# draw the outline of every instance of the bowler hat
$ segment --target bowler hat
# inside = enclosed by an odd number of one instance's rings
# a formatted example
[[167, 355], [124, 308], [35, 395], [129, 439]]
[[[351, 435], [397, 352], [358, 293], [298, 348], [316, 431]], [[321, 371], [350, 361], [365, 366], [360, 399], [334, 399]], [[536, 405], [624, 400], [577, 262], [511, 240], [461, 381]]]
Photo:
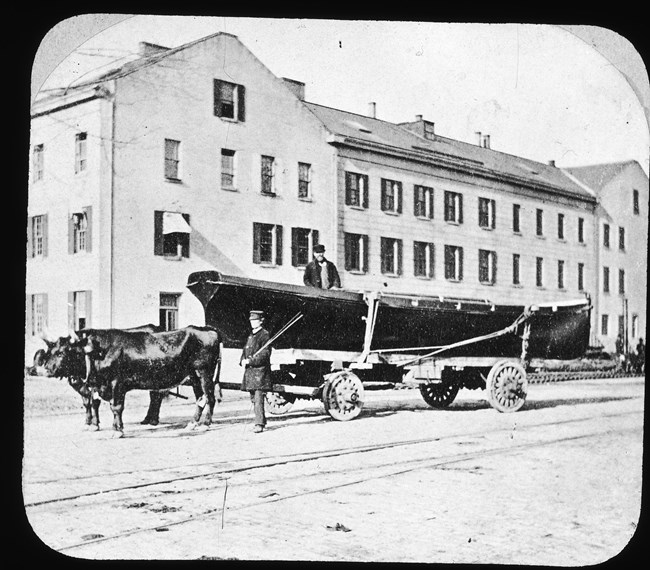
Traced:
[[324, 253], [325, 251], [325, 246], [320, 244], [316, 245], [315, 245], [313, 249], [314, 253]]

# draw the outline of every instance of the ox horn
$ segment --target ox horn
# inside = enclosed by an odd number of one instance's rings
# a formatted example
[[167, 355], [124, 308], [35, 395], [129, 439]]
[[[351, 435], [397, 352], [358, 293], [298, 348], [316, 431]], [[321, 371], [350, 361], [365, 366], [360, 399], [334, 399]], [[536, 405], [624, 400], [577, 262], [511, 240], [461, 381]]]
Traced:
[[73, 342], [79, 342], [80, 340], [80, 339], [76, 333], [77, 332], [73, 330], [71, 331], [70, 332], [70, 340]]

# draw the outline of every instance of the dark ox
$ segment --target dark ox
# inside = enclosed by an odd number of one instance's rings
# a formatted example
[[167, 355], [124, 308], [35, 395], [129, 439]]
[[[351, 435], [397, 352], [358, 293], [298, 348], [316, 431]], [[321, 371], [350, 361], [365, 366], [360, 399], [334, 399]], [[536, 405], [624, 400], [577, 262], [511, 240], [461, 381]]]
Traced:
[[188, 427], [195, 427], [200, 420], [207, 402], [207, 408], [204, 423], [210, 425], [216, 400], [221, 400], [221, 389], [218, 380], [221, 354], [221, 340], [217, 331], [208, 327], [190, 326], [179, 330], [157, 333], [135, 332], [114, 336], [109, 344], [103, 331], [83, 331], [81, 340], [63, 337], [58, 340], [59, 345], [50, 351], [50, 356], [45, 365], [51, 375], [78, 378], [92, 390], [96, 390], [101, 398], [109, 401], [114, 415], [113, 428], [120, 436], [123, 432], [122, 416], [126, 392], [136, 389], [155, 391], [166, 391], [186, 382], [192, 386], [196, 399], [196, 408], [193, 420]]
[[[70, 385], [81, 397], [86, 416], [85, 420], [86, 426], [91, 427], [95, 430], [99, 430], [99, 411], [101, 400], [96, 389], [84, 382], [86, 375], [86, 366], [82, 369], [68, 370], [67, 379]], [[47, 344], [47, 349], [40, 349], [36, 351], [32, 368], [28, 368], [27, 373], [36, 376], [49, 376], [46, 365], [52, 355], [53, 350], [59, 352], [72, 345], [70, 337], [62, 337], [53, 342], [43, 337], [43, 341]], [[83, 338], [90, 333], [102, 338], [101, 344], [107, 346], [133, 332], [163, 332], [162, 327], [151, 324], [125, 329], [84, 329], [74, 334]], [[145, 424], [158, 425], [160, 408], [165, 392], [151, 391], [149, 407], [146, 416], [141, 423]]]

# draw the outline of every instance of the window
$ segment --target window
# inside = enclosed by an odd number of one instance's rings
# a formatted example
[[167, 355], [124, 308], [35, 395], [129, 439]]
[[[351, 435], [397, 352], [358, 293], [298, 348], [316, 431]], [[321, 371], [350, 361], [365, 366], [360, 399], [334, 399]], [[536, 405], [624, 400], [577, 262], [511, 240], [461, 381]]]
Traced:
[[619, 227], [619, 250], [625, 250], [625, 228], [623, 227]]
[[402, 275], [402, 239], [387, 238], [381, 237], [381, 271], [383, 274], [394, 275]]
[[27, 238], [27, 258], [43, 257], [47, 256], [48, 214], [29, 217], [28, 219]]
[[580, 291], [584, 291], [584, 263], [578, 263], [578, 290]]
[[86, 207], [80, 212], [72, 214], [69, 219], [68, 246], [68, 252], [72, 254], [84, 251], [91, 252], [91, 237], [92, 207]]
[[261, 223], [253, 223], [253, 263], [264, 265], [282, 265], [282, 255], [283, 229], [281, 225], [277, 225]]
[[558, 233], [558, 239], [563, 240], [564, 240], [564, 214], [560, 213], [558, 215], [558, 223], [557, 227]]
[[425, 242], [414, 241], [414, 275], [419, 277], [434, 278], [435, 275], [434, 270], [434, 244]]
[[631, 336], [632, 338], [636, 338], [639, 334], [639, 318], [638, 314], [632, 314], [631, 323]]
[[154, 211], [154, 255], [177, 259], [185, 258], [189, 258], [190, 254], [190, 234], [191, 230], [189, 214], [174, 212]]
[[539, 236], [543, 236], [543, 210], [541, 209], [537, 209], [536, 212], [536, 235]]
[[274, 182], [275, 172], [275, 161], [274, 157], [262, 155], [261, 158], [261, 192], [264, 194], [275, 195], [275, 186]]
[[447, 191], [445, 191], [444, 198], [444, 202], [445, 214], [444, 212], [445, 221], [459, 224], [463, 223], [462, 195], [458, 193]]
[[486, 284], [494, 284], [496, 281], [497, 266], [496, 261], [496, 253], [497, 252], [479, 249], [479, 282]]
[[520, 218], [521, 206], [518, 204], [513, 204], [513, 212], [512, 225], [514, 233], [521, 233], [520, 226]]
[[305, 228], [292, 228], [291, 242], [292, 260], [293, 267], [303, 267], [310, 263], [313, 246], [319, 243], [319, 231]]
[[562, 260], [558, 260], [557, 276], [558, 282], [558, 289], [564, 289], [564, 266], [565, 262]]
[[414, 213], [415, 217], [433, 219], [433, 188], [418, 185], [414, 185]]
[[544, 283], [543, 276], [543, 258], [537, 256], [536, 261], [536, 287], [543, 287]]
[[69, 329], [75, 331], [91, 327], [91, 297], [92, 299], [91, 291], [76, 291], [68, 293], [68, 319]]
[[164, 175], [167, 180], [179, 180], [180, 178], [179, 174], [180, 158], [180, 141], [169, 139], [165, 139], [164, 144]]
[[368, 176], [366, 175], [350, 172], [345, 172], [345, 183], [346, 187], [345, 204], [358, 207], [368, 208]]
[[301, 199], [307, 199], [311, 198], [311, 165], [307, 163], [299, 162], [298, 165], [298, 197]]
[[[639, 215], [640, 211], [639, 200], [639, 191], [635, 189], [634, 191], [633, 189], [633, 212], [635, 215]], [[632, 335], [635, 336], [637, 335]]]
[[445, 245], [445, 278], [454, 281], [461, 281], [463, 278], [463, 248], [458, 246]]
[[520, 254], [513, 254], [512, 265], [512, 281], [513, 285], [521, 285], [520, 276]]
[[623, 269], [619, 269], [618, 290], [620, 295], [625, 294], [625, 270]]
[[605, 223], [603, 226], [603, 246], [607, 248], [611, 247], [610, 246], [610, 228], [609, 224]]
[[75, 134], [75, 173], [79, 173], [86, 170], [87, 160], [87, 133], [84, 132]]
[[605, 293], [609, 293], [610, 291], [610, 274], [609, 267], [603, 267], [603, 292]]
[[42, 180], [44, 175], [44, 144], [38, 144], [33, 147], [32, 160], [32, 181], [35, 182]]
[[241, 122], [245, 121], [245, 86], [236, 84], [216, 79], [214, 81], [214, 115], [218, 117], [235, 120]]
[[163, 330], [168, 331], [174, 330], [178, 328], [178, 310], [181, 293], [162, 293], [161, 291], [160, 296], [159, 321], [159, 325]]
[[235, 151], [227, 149], [221, 149], [221, 187], [231, 189], [235, 187]]
[[608, 316], [607, 314], [603, 314], [602, 316], [601, 314], [601, 335], [606, 336], [608, 335]]
[[381, 209], [386, 212], [401, 213], [402, 211], [402, 182], [396, 181], [381, 178]]
[[583, 243], [585, 242], [584, 237], [584, 218], [579, 217], [581, 218], [578, 218], [578, 241], [579, 243]]
[[478, 205], [478, 211], [479, 227], [487, 229], [495, 229], [495, 201], [491, 199], [479, 198]]
[[27, 295], [26, 310], [26, 330], [27, 334], [32, 336], [44, 334], [48, 326], [48, 311], [47, 306], [48, 296], [44, 293]]
[[359, 234], [345, 233], [344, 236], [345, 262], [345, 268], [347, 271], [368, 273], [368, 236]]

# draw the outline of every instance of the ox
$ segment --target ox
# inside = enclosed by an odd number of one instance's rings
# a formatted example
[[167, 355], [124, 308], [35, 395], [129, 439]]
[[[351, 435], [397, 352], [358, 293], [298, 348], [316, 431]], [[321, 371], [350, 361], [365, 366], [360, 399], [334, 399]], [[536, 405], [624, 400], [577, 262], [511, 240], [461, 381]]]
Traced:
[[[76, 369], [74, 371], [68, 370], [67, 377], [69, 384], [81, 397], [86, 416], [85, 420], [86, 426], [99, 431], [99, 411], [101, 400], [96, 390], [83, 381], [87, 374], [86, 370]], [[78, 341], [79, 335], [84, 338], [91, 333], [97, 338], [101, 338], [100, 345], [107, 346], [133, 332], [162, 332], [164, 328], [151, 324], [125, 329], [84, 329], [75, 333], [73, 338]], [[48, 372], [45, 365], [51, 357], [53, 351], [62, 351], [71, 346], [70, 337], [61, 337], [55, 341], [51, 341], [43, 337], [48, 349], [40, 349], [35, 352], [33, 366], [29, 368], [27, 373], [38, 376], [47, 376]], [[142, 424], [158, 425], [160, 407], [164, 396], [164, 392], [151, 391], [149, 408]]]
[[113, 426], [117, 435], [123, 435], [122, 416], [126, 392], [134, 389], [166, 391], [186, 382], [192, 386], [196, 399], [196, 408], [193, 420], [188, 427], [195, 427], [200, 420], [207, 402], [207, 408], [204, 423], [210, 425], [216, 400], [221, 401], [221, 390], [218, 377], [220, 369], [221, 349], [221, 340], [218, 332], [213, 328], [191, 326], [178, 330], [158, 333], [136, 332], [116, 336], [109, 345], [102, 331], [83, 330], [83, 339], [60, 337], [58, 346], [53, 348], [45, 365], [50, 375], [83, 378], [82, 383], [95, 390], [101, 398], [109, 401], [114, 417]]

